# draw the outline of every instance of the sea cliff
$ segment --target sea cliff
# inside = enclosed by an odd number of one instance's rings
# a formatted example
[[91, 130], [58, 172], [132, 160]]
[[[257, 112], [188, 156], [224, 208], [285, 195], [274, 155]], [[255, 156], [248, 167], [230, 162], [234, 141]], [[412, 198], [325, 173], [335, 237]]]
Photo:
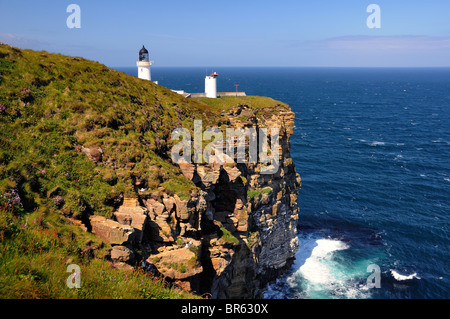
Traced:
[[298, 213], [297, 197], [300, 184], [300, 178], [296, 171], [289, 152], [289, 142], [294, 123], [294, 114], [287, 110], [271, 110], [265, 119], [258, 118], [254, 109], [240, 104], [224, 115], [233, 128], [267, 127], [278, 128], [280, 133], [279, 156], [280, 164], [274, 174], [261, 174], [261, 163], [247, 164], [186, 164], [180, 165], [183, 175], [198, 186], [198, 190], [191, 193], [190, 198], [182, 200], [175, 194], [171, 195], [162, 190], [146, 195], [139, 193], [136, 199], [125, 199], [124, 203], [113, 216], [122, 224], [132, 226], [139, 234], [134, 246], [142, 248], [148, 252], [145, 266], [187, 290], [210, 295], [214, 298], [247, 298], [258, 297], [265, 284], [278, 276], [291, 265], [298, 247], [296, 232]]
[[[75, 57], [19, 49], [0, 43], [0, 160], [1, 164], [0, 175], [2, 243], [14, 252], [8, 255], [11, 260], [25, 258], [32, 273], [35, 258], [46, 258], [47, 269], [41, 269], [40, 281], [34, 282], [34, 296], [66, 297], [74, 292], [43, 288], [54, 284], [53, 276], [66, 276], [59, 266], [62, 259], [83, 265], [81, 273], [97, 270], [102, 264], [101, 277], [114, 271], [136, 272], [144, 270], [188, 292], [214, 298], [251, 298], [261, 296], [261, 290], [267, 282], [273, 280], [293, 262], [298, 245], [296, 231], [298, 212], [297, 197], [300, 184], [289, 150], [295, 115], [287, 105], [269, 98], [255, 96], [187, 99], [162, 86], [112, 70], [98, 63]], [[170, 151], [175, 143], [170, 137], [174, 129], [182, 127], [193, 132], [194, 120], [203, 120], [204, 127], [235, 128], [253, 128], [257, 139], [261, 138], [259, 128], [279, 128], [278, 164], [273, 172], [264, 175], [262, 162], [193, 163], [177, 164], [171, 160]], [[109, 295], [108, 281], [84, 277], [83, 296]], [[13, 281], [19, 282], [24, 275], [10, 268], [1, 270]], [[147, 290], [136, 288], [136, 296], [151, 297]], [[40, 237], [47, 234], [57, 234], [45, 241]]]

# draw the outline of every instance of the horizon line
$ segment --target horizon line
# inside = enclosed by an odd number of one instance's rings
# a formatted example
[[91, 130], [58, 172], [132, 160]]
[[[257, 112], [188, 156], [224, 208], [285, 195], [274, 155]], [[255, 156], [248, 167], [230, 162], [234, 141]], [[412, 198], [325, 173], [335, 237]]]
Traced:
[[[218, 66], [214, 67], [197, 65], [193, 66], [185, 66], [179, 65], [175, 66], [171, 65], [152, 65], [152, 68], [207, 68], [211, 69], [218, 68], [359, 68], [382, 69], [389, 69], [400, 68], [404, 69], [409, 68], [431, 68], [435, 69], [440, 68], [450, 68], [450, 65], [446, 66], [445, 65], [441, 66], [294, 66], [266, 66], [268, 65], [262, 66]], [[134, 68], [137, 66], [106, 66], [112, 68]]]

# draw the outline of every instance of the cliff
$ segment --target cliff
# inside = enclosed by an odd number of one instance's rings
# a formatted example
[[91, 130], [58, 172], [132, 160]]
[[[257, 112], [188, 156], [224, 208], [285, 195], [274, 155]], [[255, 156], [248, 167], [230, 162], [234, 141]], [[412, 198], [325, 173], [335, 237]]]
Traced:
[[[214, 298], [242, 298], [257, 297], [265, 284], [280, 275], [293, 261], [298, 245], [296, 230], [298, 215], [297, 195], [300, 185], [300, 178], [296, 171], [289, 152], [289, 141], [294, 123], [294, 114], [287, 109], [263, 108], [253, 109], [240, 101], [233, 100], [237, 105], [221, 115], [232, 128], [254, 128], [263, 127], [278, 128], [280, 137], [279, 154], [280, 166], [271, 174], [261, 174], [262, 163], [195, 164], [189, 163], [180, 165], [183, 176], [192, 181], [198, 188], [190, 194], [188, 199], [181, 200], [177, 194], [170, 195], [163, 188], [149, 194], [138, 191], [135, 199], [126, 199], [114, 215], [119, 224], [132, 226], [138, 233], [132, 242], [134, 246], [146, 251], [145, 266], [187, 290], [210, 295]], [[96, 225], [91, 218], [91, 225]], [[236, 139], [234, 147], [239, 143]], [[250, 140], [246, 140], [246, 148]], [[262, 111], [264, 116], [258, 116]]]
[[[6, 226], [11, 213], [20, 223], [37, 216], [45, 221], [42, 225], [59, 233], [61, 243], [68, 236], [67, 229], [79, 228], [83, 231], [76, 240], [83, 241], [86, 236], [90, 238], [88, 255], [92, 258], [111, 262], [116, 270], [135, 271], [141, 267], [187, 291], [202, 295], [209, 294], [214, 298], [256, 298], [265, 284], [274, 279], [292, 263], [297, 247], [296, 227], [298, 210], [297, 197], [300, 181], [289, 153], [289, 142], [294, 122], [294, 115], [286, 104], [263, 97], [227, 97], [216, 99], [187, 99], [156, 84], [129, 76], [84, 59], [18, 49], [0, 43], [0, 134], [1, 154], [0, 184], [2, 215]], [[177, 165], [171, 161], [170, 151], [175, 142], [169, 137], [175, 128], [182, 127], [194, 132], [194, 120], [202, 119], [204, 127], [235, 128], [254, 128], [256, 140], [262, 137], [259, 128], [279, 128], [279, 163], [271, 174], [261, 173], [267, 165], [259, 160], [253, 163], [233, 161], [226, 163], [189, 163]], [[87, 257], [84, 249], [83, 254], [69, 253], [80, 263]], [[41, 246], [37, 251], [51, 253], [52, 247]], [[271, 155], [275, 151], [269, 143], [268, 150]], [[237, 148], [239, 143], [237, 139], [232, 147]]]
[[[202, 253], [212, 262], [205, 275], [210, 282], [212, 296], [218, 298], [237, 298], [256, 297], [265, 284], [280, 275], [293, 261], [298, 245], [296, 230], [298, 215], [297, 196], [300, 185], [300, 177], [296, 172], [289, 153], [289, 140], [294, 123], [294, 115], [291, 111], [277, 110], [269, 111], [266, 119], [257, 118], [255, 110], [241, 105], [227, 114], [232, 126], [280, 128], [280, 165], [274, 174], [261, 174], [262, 163], [248, 164], [231, 168], [227, 167], [219, 169], [219, 178], [202, 188], [202, 194], [206, 200], [206, 212], [213, 212], [205, 222], [224, 228], [240, 241], [231, 247], [224, 245], [213, 236], [204, 238]], [[241, 118], [244, 111], [248, 114], [248, 119], [243, 123], [237, 117]], [[211, 168], [211, 172], [217, 172], [217, 169]]]

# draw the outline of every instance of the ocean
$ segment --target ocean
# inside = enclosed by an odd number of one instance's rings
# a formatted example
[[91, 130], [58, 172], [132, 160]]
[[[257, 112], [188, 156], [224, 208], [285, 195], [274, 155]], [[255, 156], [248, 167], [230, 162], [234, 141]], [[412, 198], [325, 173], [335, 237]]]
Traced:
[[[288, 104], [296, 115], [294, 133], [291, 138], [291, 154], [302, 181], [299, 197], [300, 213], [298, 223], [299, 250], [292, 268], [283, 276], [266, 286], [264, 298], [342, 298], [346, 299], [363, 298], [450, 298], [450, 281], [446, 274], [450, 259], [449, 217], [450, 200], [450, 68], [243, 68], [219, 67], [214, 69], [197, 67], [186, 68], [152, 67], [152, 80], [158, 80], [160, 85], [189, 92], [204, 92], [204, 75], [218, 71], [218, 91], [235, 91], [235, 84], [249, 95], [268, 96]], [[136, 76], [138, 71], [135, 67], [115, 69]]]

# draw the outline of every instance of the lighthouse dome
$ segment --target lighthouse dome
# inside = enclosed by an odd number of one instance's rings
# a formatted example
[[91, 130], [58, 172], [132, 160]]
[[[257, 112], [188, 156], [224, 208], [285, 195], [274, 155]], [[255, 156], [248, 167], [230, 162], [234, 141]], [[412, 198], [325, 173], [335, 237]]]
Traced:
[[139, 61], [149, 61], [149, 54], [147, 50], [144, 46], [144, 44], [142, 48], [139, 52]]

